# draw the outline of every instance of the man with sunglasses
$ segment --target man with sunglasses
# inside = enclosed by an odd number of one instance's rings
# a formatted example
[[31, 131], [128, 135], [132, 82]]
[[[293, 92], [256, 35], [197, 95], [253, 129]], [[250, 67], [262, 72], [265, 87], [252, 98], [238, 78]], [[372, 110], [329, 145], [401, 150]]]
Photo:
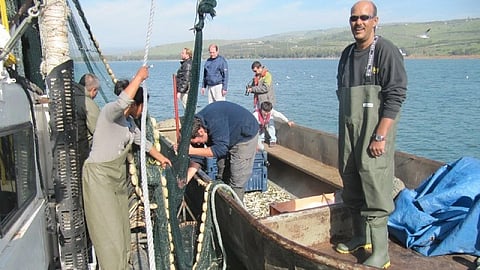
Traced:
[[339, 61], [337, 79], [339, 107], [339, 171], [343, 181], [343, 201], [350, 210], [352, 217], [353, 236], [350, 240], [336, 245], [336, 250], [341, 253], [352, 253], [360, 248], [368, 249], [373, 248], [372, 255], [362, 264], [382, 268], [390, 267], [388, 251], [388, 234], [387, 227], [388, 217], [394, 208], [392, 192], [393, 188], [396, 127], [401, 106], [406, 97], [407, 79], [403, 58], [398, 48], [385, 38], [374, 35], [379, 20], [375, 4], [370, 1], [357, 1], [351, 9], [350, 26], [355, 42], [345, 48]]

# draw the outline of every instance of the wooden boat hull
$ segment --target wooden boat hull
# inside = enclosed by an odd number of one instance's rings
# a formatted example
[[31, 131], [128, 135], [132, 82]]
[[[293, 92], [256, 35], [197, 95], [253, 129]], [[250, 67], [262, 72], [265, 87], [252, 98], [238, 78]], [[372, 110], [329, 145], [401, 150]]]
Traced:
[[[338, 254], [333, 248], [335, 244], [351, 235], [351, 221], [347, 210], [342, 204], [338, 204], [316, 208], [259, 219], [255, 219], [224, 193], [218, 194], [217, 215], [221, 229], [223, 242], [226, 249], [228, 269], [375, 269], [360, 264], [368, 257], [368, 253], [362, 250], [348, 255]], [[426, 257], [401, 246], [393, 240], [390, 240], [389, 249], [392, 266], [388, 269], [475, 269], [474, 257], [467, 255], [454, 255], [434, 257]]]
[[[277, 222], [267, 219], [256, 219], [249, 214], [244, 209], [225, 193], [219, 193], [216, 206], [218, 219], [221, 230], [223, 241], [226, 250], [227, 264], [229, 269], [360, 269], [361, 265], [356, 265], [352, 263], [346, 264], [341, 260], [329, 255], [322, 254], [311, 248], [305, 245], [301, 245], [293, 239], [282, 234], [282, 224], [287, 225], [283, 221]], [[287, 230], [292, 229], [290, 233], [297, 233], [296, 237], [323, 240], [327, 239], [330, 235], [320, 235], [324, 233], [315, 229], [318, 223], [330, 224], [329, 219], [324, 216], [308, 220], [312, 222], [308, 224], [304, 221]], [[348, 219], [346, 213], [337, 212], [342, 216], [337, 219]], [[297, 214], [285, 214], [294, 219]], [[312, 228], [313, 230], [303, 230], [306, 228]]]
[[[369, 255], [364, 251], [346, 255], [338, 254], [332, 247], [339, 241], [351, 236], [351, 223], [350, 218], [343, 204], [336, 204], [256, 219], [224, 192], [217, 193], [216, 209], [229, 269], [373, 269], [360, 264]], [[327, 177], [336, 171], [337, 153], [337, 138], [333, 135], [298, 126], [292, 128], [279, 124], [278, 138], [281, 145], [302, 155], [299, 159], [313, 158], [327, 167], [330, 172], [323, 172]], [[338, 180], [321, 181], [323, 176], [308, 172], [308, 168], [315, 165], [310, 162], [302, 169], [300, 163], [286, 163], [279, 153], [269, 149], [269, 160], [271, 164], [269, 168], [269, 179], [300, 197], [311, 196], [338, 190]], [[474, 267], [474, 257], [466, 255], [432, 257], [425, 257], [403, 247], [391, 240], [389, 250], [392, 263], [391, 269], [468, 269]], [[404, 153], [396, 152], [396, 176], [401, 178], [409, 188], [415, 187], [439, 167], [442, 163]], [[290, 154], [289, 158], [297, 158]]]

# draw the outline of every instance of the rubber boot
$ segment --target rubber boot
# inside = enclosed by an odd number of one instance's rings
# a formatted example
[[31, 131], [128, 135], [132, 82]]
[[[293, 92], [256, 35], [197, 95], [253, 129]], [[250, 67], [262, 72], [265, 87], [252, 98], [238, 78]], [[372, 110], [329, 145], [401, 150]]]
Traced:
[[362, 264], [366, 265], [384, 269], [388, 268], [390, 265], [390, 259], [388, 253], [388, 233], [387, 226], [388, 216], [386, 217], [368, 217], [367, 222], [370, 228], [371, 234], [372, 245], [373, 251], [371, 256]]
[[365, 217], [361, 217], [359, 210], [351, 210], [352, 225], [353, 233], [352, 238], [348, 241], [344, 243], [338, 243], [336, 247], [336, 251], [343, 254], [353, 253], [354, 252], [361, 248], [367, 249], [371, 249], [370, 230], [366, 221]]

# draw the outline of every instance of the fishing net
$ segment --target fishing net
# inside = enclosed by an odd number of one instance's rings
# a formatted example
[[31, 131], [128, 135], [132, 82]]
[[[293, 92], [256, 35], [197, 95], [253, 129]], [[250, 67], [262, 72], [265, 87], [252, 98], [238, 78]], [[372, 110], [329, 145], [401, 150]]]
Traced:
[[93, 34], [90, 26], [87, 21], [79, 0], [68, 0], [67, 3], [70, 9], [68, 20], [68, 24], [69, 34], [68, 34], [70, 54], [71, 59], [74, 60], [74, 79], [78, 82], [85, 73], [91, 73], [96, 75], [99, 79], [101, 86], [100, 92], [101, 99], [97, 98], [96, 100], [99, 104], [101, 106], [115, 99], [115, 97], [112, 90], [116, 81], [115, 76], [107, 61], [103, 55], [99, 45]]
[[[140, 164], [140, 158], [139, 147], [133, 150], [133, 155], [128, 158], [128, 166], [131, 196], [129, 201], [132, 234], [135, 234], [133, 246], [139, 255], [133, 260], [134, 267], [144, 264], [146, 254], [141, 250], [146, 248], [145, 231], [142, 215], [136, 212], [142, 211], [143, 195], [139, 187], [142, 180], [139, 174], [140, 166], [146, 166], [153, 231], [153, 241], [155, 249], [155, 261], [157, 269], [216, 269], [221, 266], [222, 256], [218, 251], [211, 212], [210, 197], [210, 189], [218, 183], [214, 182], [200, 186], [195, 190], [196, 196], [197, 211], [186, 213], [188, 207], [185, 203], [185, 187], [179, 188], [178, 180], [185, 179], [189, 161], [188, 150], [190, 143], [191, 129], [197, 101], [200, 71], [204, 21], [207, 16], [215, 17], [216, 0], [205, 0], [199, 2], [197, 8], [197, 17], [195, 27], [195, 43], [191, 76], [191, 85], [184, 117], [182, 119], [181, 139], [178, 146], [178, 151], [174, 152], [169, 142], [159, 137], [156, 120], [147, 115], [146, 127], [146, 139], [152, 142], [166, 156], [172, 161], [173, 166], [163, 170], [155, 160], [147, 156], [146, 164]], [[112, 92], [116, 80], [113, 72], [102, 57], [101, 52], [89, 26], [78, 0], [69, 0], [68, 4], [71, 9], [71, 14], [68, 20], [70, 48], [75, 67], [75, 78], [79, 78], [85, 73], [95, 73], [102, 83], [101, 95], [104, 103], [114, 99]], [[186, 187], [196, 185], [192, 183]]]

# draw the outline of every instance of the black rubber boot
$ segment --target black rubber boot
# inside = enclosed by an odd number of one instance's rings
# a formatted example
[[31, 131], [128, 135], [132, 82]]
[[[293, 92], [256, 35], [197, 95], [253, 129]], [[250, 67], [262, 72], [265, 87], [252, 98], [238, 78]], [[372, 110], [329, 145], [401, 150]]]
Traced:
[[338, 243], [336, 247], [336, 251], [343, 254], [347, 254], [352, 253], [356, 251], [361, 248], [367, 249], [371, 249], [370, 230], [366, 221], [365, 217], [361, 217], [359, 210], [355, 210], [351, 209], [352, 223], [353, 234], [351, 239], [344, 243]]
[[372, 255], [362, 264], [366, 265], [384, 269], [387, 269], [390, 265], [390, 259], [388, 253], [388, 231], [387, 226], [388, 216], [386, 217], [368, 217], [367, 222], [370, 228], [371, 234], [372, 245], [373, 250]]

